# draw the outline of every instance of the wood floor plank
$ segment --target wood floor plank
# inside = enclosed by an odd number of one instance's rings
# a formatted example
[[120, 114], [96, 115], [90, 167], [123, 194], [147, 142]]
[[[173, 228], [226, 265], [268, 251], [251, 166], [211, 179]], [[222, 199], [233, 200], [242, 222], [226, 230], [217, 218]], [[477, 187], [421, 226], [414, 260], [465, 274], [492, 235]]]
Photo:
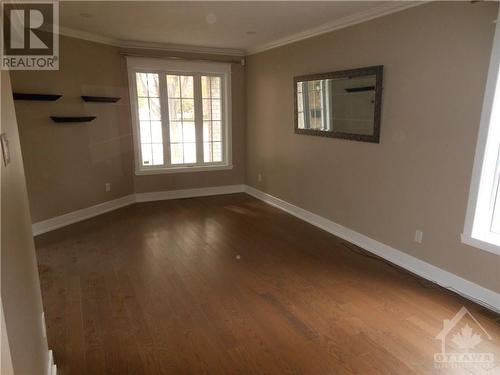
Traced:
[[464, 305], [494, 338], [484, 342], [482, 348], [495, 353], [500, 361], [500, 317], [471, 302], [389, 264], [340, 239], [245, 194], [228, 195], [137, 204], [39, 236], [36, 241], [42, 291], [50, 347], [54, 349], [59, 375], [132, 374], [417, 374], [500, 373], [500, 365], [487, 370], [436, 369], [433, 354], [440, 351], [440, 343], [434, 338], [442, 328], [444, 319], [450, 319]]

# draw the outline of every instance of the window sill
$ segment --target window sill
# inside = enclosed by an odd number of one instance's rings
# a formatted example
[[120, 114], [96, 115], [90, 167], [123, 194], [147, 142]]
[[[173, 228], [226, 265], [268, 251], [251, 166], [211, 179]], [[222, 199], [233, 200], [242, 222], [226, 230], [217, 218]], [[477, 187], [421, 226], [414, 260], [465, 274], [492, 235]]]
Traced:
[[179, 167], [162, 168], [154, 169], [150, 169], [136, 170], [135, 173], [137, 175], [150, 175], [163, 174], [182, 173], [205, 172], [227, 170], [233, 169], [233, 165], [215, 165], [213, 166], [199, 166], [185, 167], [187, 166]]
[[498, 255], [500, 255], [500, 235], [491, 234], [487, 235], [487, 238], [479, 239], [475, 238], [468, 234], [462, 233], [461, 236], [461, 242], [476, 248]]

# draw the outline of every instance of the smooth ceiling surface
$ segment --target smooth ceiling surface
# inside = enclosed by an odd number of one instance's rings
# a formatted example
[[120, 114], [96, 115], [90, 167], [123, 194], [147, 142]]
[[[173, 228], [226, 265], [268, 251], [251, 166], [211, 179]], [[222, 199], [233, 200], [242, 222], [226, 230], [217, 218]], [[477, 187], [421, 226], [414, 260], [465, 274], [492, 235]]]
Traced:
[[306, 31], [321, 25], [344, 19], [388, 5], [388, 1], [282, 1], [278, 2], [246, 1], [229, 2], [191, 1], [178, 2], [162, 1], [69, 1], [60, 3], [60, 23], [62, 27], [119, 40], [237, 49], [247, 51], [289, 36]]

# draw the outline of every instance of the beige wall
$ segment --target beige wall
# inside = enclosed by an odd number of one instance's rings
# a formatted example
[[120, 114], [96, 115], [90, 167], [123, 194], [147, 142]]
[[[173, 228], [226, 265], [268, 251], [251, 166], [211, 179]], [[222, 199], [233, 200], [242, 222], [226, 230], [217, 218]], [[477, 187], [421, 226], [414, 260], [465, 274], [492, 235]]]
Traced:
[[[167, 54], [187, 58], [216, 58], [222, 61], [237, 61], [232, 64], [233, 138], [233, 169], [225, 171], [135, 176], [131, 118], [128, 94], [128, 82], [125, 57], [120, 52], [151, 54], [147, 51], [123, 50], [105, 45], [62, 36], [60, 40], [60, 71], [13, 71], [12, 78], [14, 92], [55, 93], [63, 94], [62, 98], [54, 102], [15, 101], [15, 105], [19, 123], [33, 223], [137, 192], [160, 191], [245, 183], [245, 152], [244, 69], [235, 57], [188, 54]], [[95, 115], [98, 119], [86, 124], [55, 124], [49, 119], [50, 115]], [[123, 97], [117, 104], [86, 103], [81, 100], [80, 95], [107, 95]], [[111, 182], [111, 192], [104, 191], [106, 182]]]
[[[11, 162], [6, 167], [1, 160], [1, 300], [7, 334], [12, 366], [16, 374], [45, 374], [48, 362], [48, 351], [46, 339], [43, 335], [42, 316], [42, 303], [35, 252], [31, 228], [31, 222], [22, 156], [9, 76], [8, 72], [2, 71], [0, 80], [1, 84], [1, 133], [6, 133], [9, 139]], [[6, 351], [2, 350], [2, 361], [8, 360]], [[2, 333], [2, 342], [4, 337]]]
[[[247, 90], [247, 183], [257, 188], [322, 216], [495, 291], [500, 292], [500, 257], [462, 244], [459, 238], [463, 228], [477, 134], [497, 11], [497, 3], [431, 3], [248, 57], [246, 74]], [[385, 65], [384, 88], [382, 107], [381, 144], [374, 144], [293, 134], [293, 76], [375, 65]], [[423, 244], [413, 243], [416, 228], [424, 231]], [[258, 183], [258, 172], [263, 174], [263, 181]]]
[[[36, 222], [133, 193], [132, 167], [133, 163], [130, 110], [128, 99], [127, 72], [124, 60], [115, 47], [70, 38], [60, 37], [60, 71], [13, 71], [12, 76], [13, 90], [19, 92], [50, 93], [63, 94], [62, 98], [53, 102], [16, 101], [15, 106], [18, 119], [33, 221]], [[85, 124], [56, 124], [51, 121], [50, 115], [92, 115], [98, 118], [92, 122]], [[117, 104], [84, 103], [80, 95], [107, 95], [123, 97]], [[111, 182], [111, 192], [105, 192], [105, 182]]]

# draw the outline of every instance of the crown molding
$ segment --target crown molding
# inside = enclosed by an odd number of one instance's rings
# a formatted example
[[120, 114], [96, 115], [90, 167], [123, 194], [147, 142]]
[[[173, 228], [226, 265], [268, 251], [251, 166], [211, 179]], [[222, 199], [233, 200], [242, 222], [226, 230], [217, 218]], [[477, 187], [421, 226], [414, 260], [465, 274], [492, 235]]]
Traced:
[[118, 41], [115, 39], [95, 34], [80, 30], [70, 28], [61, 26], [59, 28], [59, 34], [62, 35], [74, 38], [79, 39], [90, 41], [103, 44], [115, 46]]
[[59, 33], [66, 36], [114, 46], [120, 48], [143, 49], [177, 52], [210, 54], [242, 57], [262, 52], [282, 46], [303, 40], [374, 19], [427, 3], [431, 0], [424, 0], [420, 1], [391, 1], [371, 9], [364, 11], [297, 33], [246, 50], [236, 49], [185, 45], [162, 43], [122, 40], [103, 36], [83, 31], [61, 26], [59, 28]]
[[94, 42], [113, 46], [121, 48], [142, 49], [161, 51], [208, 54], [243, 57], [245, 56], [245, 51], [238, 49], [197, 46], [164, 43], [146, 42], [122, 40], [103, 36], [83, 31], [61, 26], [59, 29], [59, 34], [70, 37]]
[[246, 55], [252, 55], [303, 40], [327, 33], [336, 30], [344, 28], [374, 19], [427, 3], [431, 0], [426, 0], [422, 1], [392, 1], [377, 7], [348, 16], [336, 20], [298, 33], [293, 34], [283, 38], [246, 50]]

